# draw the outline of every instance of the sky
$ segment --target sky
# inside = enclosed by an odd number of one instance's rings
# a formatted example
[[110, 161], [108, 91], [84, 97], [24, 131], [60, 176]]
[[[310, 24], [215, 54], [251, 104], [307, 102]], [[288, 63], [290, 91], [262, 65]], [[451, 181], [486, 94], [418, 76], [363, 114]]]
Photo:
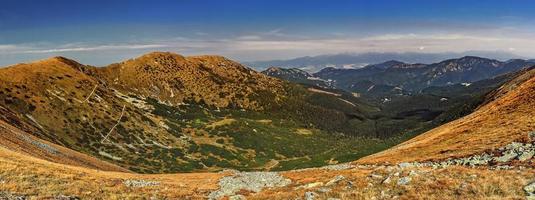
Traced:
[[421, 52], [426, 53], [480, 51], [503, 51], [524, 57], [535, 58], [535, 1], [522, 0], [512, 1], [484, 0], [433, 1], [427, 0], [373, 0], [368, 1], [320, 0], [210, 0], [154, 0], [150, 1], [120, 0], [63, 1], [59, 0], [36, 1], [32, 0], [2, 0], [0, 8], [0, 66], [55, 56], [65, 56], [87, 64], [99, 66], [132, 58], [151, 51], [170, 51], [185, 55], [218, 54], [240, 61], [283, 59], [311, 55], [346, 53], [385, 52]]

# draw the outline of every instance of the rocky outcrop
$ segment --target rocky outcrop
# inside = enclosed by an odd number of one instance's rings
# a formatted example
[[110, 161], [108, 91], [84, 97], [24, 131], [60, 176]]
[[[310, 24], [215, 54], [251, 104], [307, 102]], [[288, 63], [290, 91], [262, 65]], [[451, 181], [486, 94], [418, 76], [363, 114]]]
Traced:
[[236, 192], [243, 190], [254, 192], [259, 192], [266, 188], [283, 187], [290, 184], [291, 180], [285, 178], [276, 172], [237, 172], [231, 176], [223, 177], [219, 182], [220, 189], [213, 192], [207, 197], [210, 199], [219, 199], [226, 196], [234, 196]]

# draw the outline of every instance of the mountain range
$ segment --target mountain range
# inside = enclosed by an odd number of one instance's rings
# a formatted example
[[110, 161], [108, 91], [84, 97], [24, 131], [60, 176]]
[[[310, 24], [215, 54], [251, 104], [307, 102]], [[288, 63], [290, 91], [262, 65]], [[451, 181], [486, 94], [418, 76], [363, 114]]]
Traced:
[[[305, 80], [327, 80], [332, 86], [353, 92], [364, 93], [371, 93], [378, 88], [400, 92], [416, 92], [430, 86], [443, 86], [457, 84], [470, 84], [473, 82], [491, 78], [507, 73], [516, 71], [534, 65], [534, 62], [527, 60], [515, 59], [504, 62], [496, 60], [478, 57], [468, 56], [456, 59], [450, 59], [431, 64], [409, 64], [393, 60], [377, 64], [373, 64], [357, 69], [342, 69], [330, 67], [323, 69], [316, 73], [309, 75]], [[290, 76], [291, 70], [284, 73], [280, 73], [272, 76], [285, 79]], [[298, 77], [287, 80], [294, 81]], [[267, 75], [267, 70], [263, 72]]]
[[447, 59], [469, 55], [473, 56], [490, 58], [503, 61], [514, 59], [522, 59], [522, 57], [508, 52], [492, 51], [467, 51], [469, 52], [451, 53], [431, 53], [409, 52], [402, 53], [388, 52], [380, 53], [382, 52], [356, 53], [350, 53], [332, 54], [312, 56], [308, 56], [285, 60], [273, 60], [263, 61], [243, 62], [244, 64], [257, 70], [262, 71], [273, 66], [285, 68], [298, 68], [311, 73], [315, 73], [324, 68], [328, 67], [348, 69], [357, 69], [372, 64], [385, 62], [391, 60], [396, 60], [407, 63], [422, 63], [426, 64], [439, 62]]

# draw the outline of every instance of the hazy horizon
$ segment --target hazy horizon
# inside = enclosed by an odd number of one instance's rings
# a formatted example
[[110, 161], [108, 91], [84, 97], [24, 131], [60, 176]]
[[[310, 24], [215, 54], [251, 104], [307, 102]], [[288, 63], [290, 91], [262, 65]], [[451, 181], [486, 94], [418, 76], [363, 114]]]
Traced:
[[150, 51], [170, 51], [185, 55], [216, 54], [240, 61], [276, 60], [327, 54], [380, 52], [455, 53], [475, 51], [501, 52], [529, 58], [535, 57], [534, 41], [535, 31], [532, 25], [535, 18], [530, 8], [535, 6], [535, 2], [510, 3], [501, 1], [465, 1], [461, 2], [447, 1], [436, 2], [418, 1], [393, 2], [389, 1], [340, 1], [335, 4], [324, 1], [271, 1], [267, 2], [233, 1], [202, 2], [196, 1], [159, 1], [148, 3], [137, 1], [122, 2], [118, 1], [79, 2], [74, 4], [67, 1], [58, 0], [44, 2], [22, 1], [6, 1], [0, 9], [0, 66], [40, 59], [59, 55], [75, 59], [83, 63], [99, 66], [135, 57]]

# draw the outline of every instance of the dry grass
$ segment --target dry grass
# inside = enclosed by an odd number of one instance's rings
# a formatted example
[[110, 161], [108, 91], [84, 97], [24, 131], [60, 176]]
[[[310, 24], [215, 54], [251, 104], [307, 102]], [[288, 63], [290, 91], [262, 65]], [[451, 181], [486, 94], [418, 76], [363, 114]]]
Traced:
[[[217, 180], [226, 174], [210, 173], [193, 173], [158, 175], [143, 175], [131, 173], [111, 172], [107, 172], [53, 163], [33, 158], [2, 148], [0, 148], [0, 178], [4, 183], [0, 185], [0, 191], [8, 191], [17, 194], [24, 194], [33, 196], [38, 199], [43, 198], [51, 198], [60, 194], [77, 196], [86, 199], [137, 199], [150, 197], [178, 199], [202, 199], [211, 191], [217, 189]], [[156, 181], [160, 183], [158, 186], [154, 186], [143, 188], [129, 188], [122, 183], [125, 179]]]
[[[306, 191], [313, 191], [320, 195], [320, 199], [334, 198], [347, 199], [393, 199], [396, 195], [400, 199], [438, 199], [442, 200], [453, 199], [524, 199], [525, 195], [522, 188], [535, 178], [534, 171], [492, 171], [484, 169], [472, 169], [461, 167], [452, 167], [444, 169], [416, 168], [406, 169], [402, 171], [400, 176], [408, 176], [410, 170], [416, 171], [419, 175], [413, 175], [410, 183], [406, 185], [396, 185], [397, 178], [393, 178], [393, 182], [386, 184], [382, 184], [382, 179], [374, 179], [369, 176], [371, 173], [385, 176], [390, 173], [383, 168], [367, 169], [356, 169], [337, 171], [316, 170], [297, 172], [289, 172], [283, 174], [292, 179], [293, 183], [288, 187], [266, 191], [258, 194], [254, 194], [247, 199], [288, 199], [303, 198]], [[325, 187], [325, 183], [331, 180], [338, 175], [344, 175], [346, 179], [331, 187], [329, 192], [323, 193], [317, 191], [320, 187]], [[310, 184], [311, 183], [318, 183], [319, 186], [305, 189], [298, 189], [299, 186]], [[352, 182], [352, 188], [347, 188], [348, 181]]]

